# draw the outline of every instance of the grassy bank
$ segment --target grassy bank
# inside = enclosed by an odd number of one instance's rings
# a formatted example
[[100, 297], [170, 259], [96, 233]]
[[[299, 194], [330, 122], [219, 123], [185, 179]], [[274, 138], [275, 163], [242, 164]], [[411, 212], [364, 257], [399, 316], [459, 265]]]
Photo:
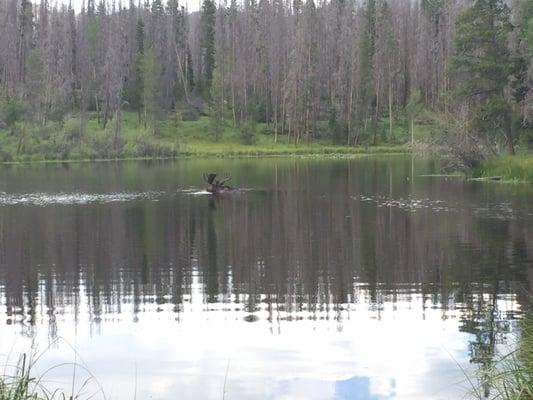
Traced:
[[[488, 398], [502, 400], [529, 400], [533, 399], [533, 314], [530, 313], [520, 324], [520, 330], [516, 350], [504, 356], [497, 360], [492, 365], [488, 371], [482, 371], [481, 389], [487, 389], [490, 394]], [[476, 392], [481, 400], [487, 397], [483, 394], [484, 390], [480, 390]]]
[[[403, 120], [396, 121], [392, 136], [388, 129], [388, 120], [382, 121], [379, 126], [379, 146], [372, 146], [370, 133], [366, 134], [363, 145], [357, 146], [337, 145], [325, 125], [320, 123], [314, 139], [308, 143], [303, 137], [298, 144], [289, 142], [287, 135], [279, 134], [276, 141], [272, 126], [260, 123], [245, 129], [233, 128], [228, 120], [223, 125], [216, 141], [212, 124], [208, 117], [199, 115], [193, 117], [176, 114], [168, 115], [158, 123], [156, 134], [142, 123], [136, 113], [124, 112], [120, 128], [120, 134], [116, 134], [117, 126], [112, 119], [104, 129], [98, 122], [95, 113], [89, 114], [86, 123], [82, 126], [77, 116], [71, 116], [60, 122], [48, 122], [45, 127], [20, 121], [8, 128], [0, 129], [0, 162], [27, 162], [61, 160], [75, 160], [167, 158], [185, 156], [226, 157], [278, 156], [297, 156], [312, 155], [321, 156], [390, 153], [409, 153], [410, 134]], [[431, 133], [433, 128], [430, 124], [419, 123], [415, 127], [415, 137], [424, 137]]]
[[502, 181], [509, 182], [522, 182], [533, 183], [533, 153], [529, 153], [512, 156], [508, 155], [489, 160], [483, 162], [480, 167], [473, 171], [471, 174], [473, 178], [501, 177]]

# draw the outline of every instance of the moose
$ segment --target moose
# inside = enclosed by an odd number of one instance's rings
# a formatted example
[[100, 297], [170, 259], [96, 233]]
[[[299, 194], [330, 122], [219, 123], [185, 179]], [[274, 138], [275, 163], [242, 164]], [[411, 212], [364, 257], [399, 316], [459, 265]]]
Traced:
[[235, 189], [227, 185], [226, 186], [226, 182], [230, 181], [232, 177], [225, 177], [220, 180], [216, 179], [217, 175], [216, 173], [210, 173], [208, 174], [204, 173], [203, 176], [204, 181], [209, 185], [206, 190], [210, 193], [215, 194], [220, 194], [224, 193], [233, 192]]

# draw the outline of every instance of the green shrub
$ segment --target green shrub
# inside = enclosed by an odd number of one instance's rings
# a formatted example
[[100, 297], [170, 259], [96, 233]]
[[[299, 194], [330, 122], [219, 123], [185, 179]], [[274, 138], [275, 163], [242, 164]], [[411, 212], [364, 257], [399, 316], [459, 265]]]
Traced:
[[72, 146], [71, 142], [60, 132], [57, 131], [52, 134], [46, 140], [42, 140], [36, 147], [34, 147], [31, 153], [41, 154], [44, 158], [49, 160], [58, 159], [64, 160], [69, 158]]
[[63, 133], [66, 139], [71, 141], [78, 140], [80, 139], [82, 134], [80, 120], [76, 118], [70, 118], [65, 121], [64, 120], [63, 129]]
[[157, 158], [172, 157], [176, 156], [179, 152], [175, 149], [158, 143], [151, 135], [145, 134], [137, 136], [134, 147], [134, 152], [136, 157], [150, 158], [153, 157]]
[[13, 157], [12, 154], [7, 151], [2, 147], [0, 147], [0, 162], [9, 162], [13, 161]]
[[265, 127], [261, 130], [261, 134], [265, 135], [269, 135], [270, 136], [274, 135], [274, 130], [273, 126], [263, 126]]
[[257, 138], [255, 134], [255, 130], [248, 124], [244, 124], [239, 131], [239, 139], [242, 144], [248, 145], [252, 145], [257, 142]]
[[0, 118], [8, 127], [13, 125], [22, 119], [26, 111], [26, 107], [24, 103], [20, 101], [15, 99], [11, 99], [4, 102], [0, 103]]
[[181, 120], [184, 121], [196, 121], [200, 119], [201, 113], [197, 108], [191, 108], [188, 108], [181, 111]]
[[93, 159], [104, 158], [116, 158], [120, 156], [120, 152], [115, 151], [114, 141], [111, 134], [107, 132], [93, 134], [87, 141], [89, 148], [89, 158]]

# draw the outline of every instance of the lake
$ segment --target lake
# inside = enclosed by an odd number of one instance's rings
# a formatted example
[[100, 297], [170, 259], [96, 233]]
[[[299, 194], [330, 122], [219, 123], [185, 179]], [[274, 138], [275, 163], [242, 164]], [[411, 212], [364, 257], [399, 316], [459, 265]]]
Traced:
[[[533, 283], [533, 188], [527, 185], [469, 182], [460, 177], [429, 176], [440, 172], [438, 163], [401, 156], [374, 156], [349, 159], [220, 159], [106, 163], [2, 166], [0, 170], [0, 365], [15, 363], [23, 351], [39, 358], [34, 371], [49, 388], [61, 387], [81, 398], [144, 399], [459, 399], [472, 392], [473, 374], [493, 356], [512, 348], [518, 322], [524, 315]], [[236, 194], [214, 197], [204, 192], [203, 172], [218, 172], [232, 177], [231, 183], [243, 189]]]

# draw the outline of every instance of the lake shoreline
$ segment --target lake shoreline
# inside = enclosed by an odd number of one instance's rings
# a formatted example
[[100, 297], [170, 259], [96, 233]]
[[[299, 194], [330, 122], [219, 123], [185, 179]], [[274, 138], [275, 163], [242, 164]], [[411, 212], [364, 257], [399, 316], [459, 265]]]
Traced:
[[[58, 159], [24, 159], [0, 162], [0, 165], [10, 166], [23, 165], [68, 164], [105, 163], [139, 161], [164, 161], [183, 160], [195, 158], [212, 159], [247, 159], [288, 158], [303, 159], [307, 158], [318, 159], [344, 159], [371, 156], [392, 156], [413, 155], [411, 149], [405, 145], [398, 145], [367, 147], [330, 146], [303, 145], [290, 148], [285, 145], [269, 148], [259, 146], [249, 145], [249, 149], [243, 150], [239, 148], [235, 150], [223, 149], [228, 144], [221, 144], [218, 149], [201, 150], [202, 144], [194, 143], [194, 150], [184, 150], [173, 156], [131, 157], [74, 158]], [[461, 176], [472, 182], [511, 184], [533, 184], [533, 154], [526, 153], [512, 156], [504, 155], [482, 162], [480, 167], [465, 171]]]
[[533, 184], [533, 153], [525, 153], [514, 155], [504, 155], [491, 159], [483, 161], [479, 167], [467, 172], [468, 179], [473, 179], [485, 182], [512, 183], [518, 184], [521, 183]]
[[290, 158], [322, 158], [326, 159], [339, 158], [347, 158], [363, 156], [384, 155], [398, 156], [411, 154], [410, 150], [403, 145], [393, 146], [368, 148], [358, 147], [331, 147], [295, 146], [295, 151], [288, 151], [285, 149], [267, 149], [251, 146], [250, 151], [183, 151], [174, 156], [156, 157], [136, 157], [96, 158], [77, 158], [55, 159], [24, 159], [0, 162], [3, 165], [44, 164], [81, 163], [104, 163], [134, 161], [157, 161], [187, 159], [195, 158], [218, 159], [244, 159], [281, 158], [285, 157]]

